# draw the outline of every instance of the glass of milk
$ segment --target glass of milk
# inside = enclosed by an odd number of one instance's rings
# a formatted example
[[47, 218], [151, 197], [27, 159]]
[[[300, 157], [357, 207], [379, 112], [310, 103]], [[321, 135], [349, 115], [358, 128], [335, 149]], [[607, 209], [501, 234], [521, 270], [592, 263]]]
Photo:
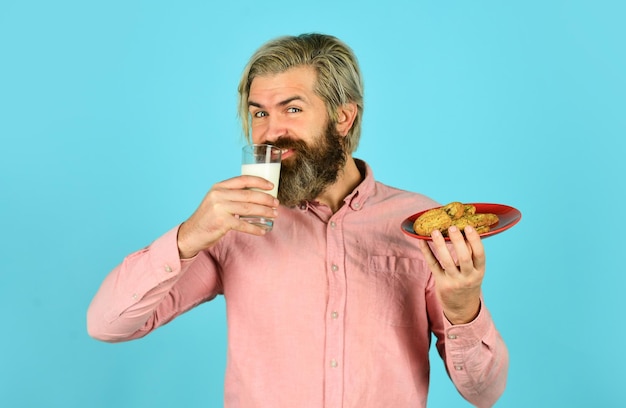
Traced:
[[[271, 145], [265, 144], [251, 144], [243, 147], [242, 152], [242, 175], [251, 175], [261, 177], [266, 179], [273, 183], [274, 187], [272, 190], [258, 190], [270, 194], [276, 198], [279, 184], [281, 160], [281, 149]], [[240, 216], [241, 219], [261, 227], [270, 232], [273, 226], [273, 219], [259, 216]]]

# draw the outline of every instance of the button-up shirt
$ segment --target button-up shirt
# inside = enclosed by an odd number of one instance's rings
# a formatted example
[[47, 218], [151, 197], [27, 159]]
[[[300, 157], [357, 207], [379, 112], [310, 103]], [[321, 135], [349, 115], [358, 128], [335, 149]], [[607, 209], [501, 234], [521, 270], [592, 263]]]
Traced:
[[484, 304], [475, 320], [465, 325], [450, 325], [435, 294], [434, 280], [414, 239], [405, 235], [400, 228], [402, 221], [412, 214], [438, 204], [425, 196], [393, 188], [375, 181], [370, 168], [363, 162], [357, 161], [365, 180], [344, 200], [344, 204], [335, 214], [326, 206], [312, 201], [293, 208], [280, 207], [273, 230], [262, 237], [236, 232], [228, 232], [218, 244], [188, 260], [179, 259], [176, 227], [147, 247], [130, 255], [108, 275], [93, 300], [88, 313], [88, 331], [95, 338], [113, 342], [139, 338], [194, 307], [221, 295], [225, 297], [228, 328], [228, 349], [224, 399], [226, 407], [329, 407], [426, 407], [429, 379], [429, 350], [432, 334], [436, 335], [436, 346], [456, 387], [463, 396], [476, 406], [491, 406], [504, 390], [508, 365], [507, 350]]

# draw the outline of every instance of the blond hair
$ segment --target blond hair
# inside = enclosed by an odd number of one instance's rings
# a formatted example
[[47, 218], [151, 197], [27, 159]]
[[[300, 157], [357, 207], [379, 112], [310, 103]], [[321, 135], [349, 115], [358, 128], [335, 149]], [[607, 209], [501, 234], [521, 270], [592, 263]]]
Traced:
[[250, 140], [250, 119], [248, 101], [251, 82], [257, 76], [261, 76], [281, 73], [298, 66], [309, 66], [315, 69], [317, 76], [315, 88], [316, 94], [324, 100], [331, 124], [337, 122], [337, 111], [339, 107], [348, 103], [356, 103], [358, 112], [352, 127], [345, 138], [345, 145], [347, 152], [351, 153], [355, 151], [358, 145], [361, 131], [361, 119], [363, 111], [363, 84], [357, 59], [352, 50], [340, 40], [332, 36], [322, 34], [312, 33], [295, 36], [286, 36], [277, 38], [268, 42], [256, 51], [245, 68], [238, 88], [239, 94], [239, 115], [242, 121], [243, 131], [246, 139]]

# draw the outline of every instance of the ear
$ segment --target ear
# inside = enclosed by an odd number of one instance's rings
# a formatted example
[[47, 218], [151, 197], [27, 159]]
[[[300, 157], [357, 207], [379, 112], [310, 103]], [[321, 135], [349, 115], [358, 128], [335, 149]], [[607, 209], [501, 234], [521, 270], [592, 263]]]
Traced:
[[340, 136], [346, 136], [351, 128], [358, 113], [357, 103], [347, 103], [338, 108], [337, 113], [337, 117], [336, 130]]

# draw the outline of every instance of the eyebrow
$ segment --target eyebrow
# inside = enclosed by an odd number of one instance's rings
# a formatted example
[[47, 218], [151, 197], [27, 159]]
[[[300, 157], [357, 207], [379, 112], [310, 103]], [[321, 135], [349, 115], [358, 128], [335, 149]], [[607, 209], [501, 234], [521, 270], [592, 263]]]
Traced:
[[[299, 101], [306, 102], [304, 98], [296, 95], [288, 98], [284, 100], [277, 103], [278, 106], [284, 106], [289, 104], [293, 102], [294, 101]], [[248, 106], [251, 106], [259, 108], [264, 108], [264, 106], [260, 103], [249, 100], [248, 102]]]

